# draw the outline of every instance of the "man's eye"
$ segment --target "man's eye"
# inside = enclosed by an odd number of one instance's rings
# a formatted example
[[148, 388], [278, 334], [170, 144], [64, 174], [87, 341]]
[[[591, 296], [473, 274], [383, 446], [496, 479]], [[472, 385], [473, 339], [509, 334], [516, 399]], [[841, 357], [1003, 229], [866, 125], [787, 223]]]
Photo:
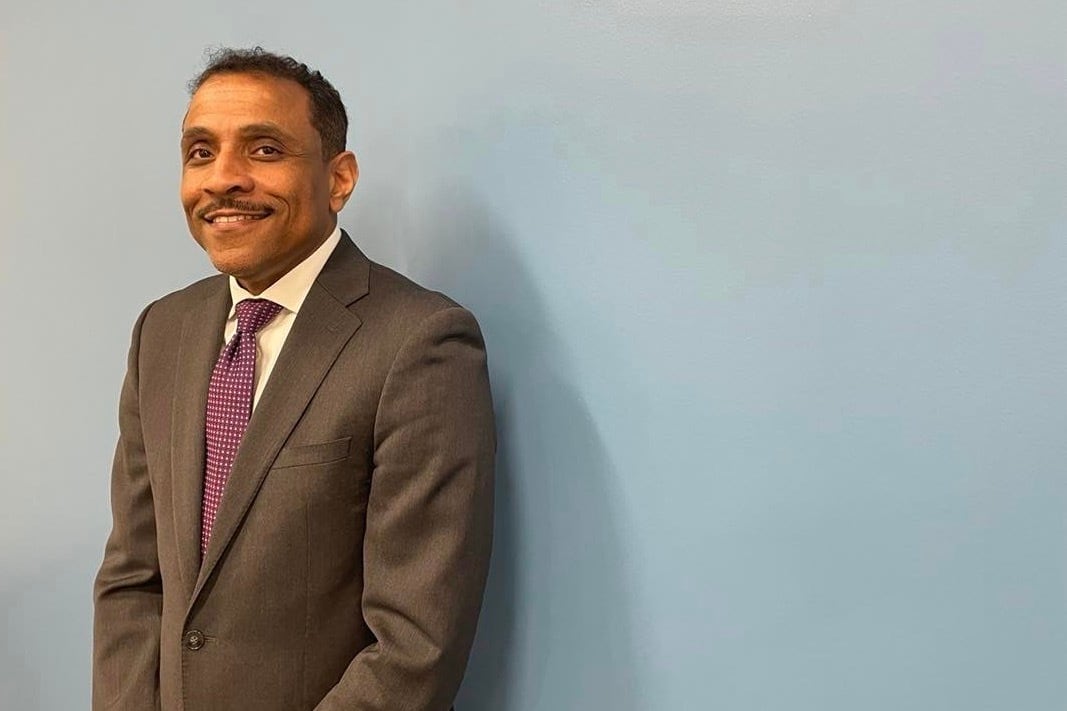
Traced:
[[187, 158], [190, 160], [206, 160], [210, 158], [211, 154], [206, 148], [195, 148], [188, 151]]
[[254, 149], [253, 153], [262, 156], [274, 156], [281, 155], [281, 151], [276, 147], [269, 145], [263, 145]]

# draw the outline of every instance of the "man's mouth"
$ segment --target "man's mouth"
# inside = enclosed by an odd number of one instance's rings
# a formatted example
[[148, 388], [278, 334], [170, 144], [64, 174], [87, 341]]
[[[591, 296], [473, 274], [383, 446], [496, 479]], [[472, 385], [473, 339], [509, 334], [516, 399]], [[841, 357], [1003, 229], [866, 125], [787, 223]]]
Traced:
[[246, 212], [220, 211], [208, 212], [204, 215], [203, 219], [212, 224], [223, 224], [259, 220], [271, 215], [271, 211], [257, 212]]

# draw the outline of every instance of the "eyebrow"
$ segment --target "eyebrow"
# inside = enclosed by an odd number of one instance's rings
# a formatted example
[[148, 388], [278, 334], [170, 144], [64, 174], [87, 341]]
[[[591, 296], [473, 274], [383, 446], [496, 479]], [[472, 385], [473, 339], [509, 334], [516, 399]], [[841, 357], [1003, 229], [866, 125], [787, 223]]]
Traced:
[[206, 128], [194, 126], [183, 130], [181, 136], [181, 141], [183, 144], [188, 142], [212, 138], [214, 134]]
[[[296, 138], [273, 122], [261, 122], [242, 126], [239, 130], [239, 134], [244, 138], [270, 137], [286, 142], [296, 142]], [[201, 140], [209, 140], [215, 138], [216, 134], [208, 128], [199, 126], [193, 126], [183, 130], [181, 140], [184, 143]]]

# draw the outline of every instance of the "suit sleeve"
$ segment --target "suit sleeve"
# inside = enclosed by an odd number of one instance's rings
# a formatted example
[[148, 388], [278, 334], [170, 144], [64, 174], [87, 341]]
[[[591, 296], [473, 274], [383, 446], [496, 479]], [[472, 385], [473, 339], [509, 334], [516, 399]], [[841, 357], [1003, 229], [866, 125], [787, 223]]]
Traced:
[[113, 709], [143, 711], [160, 707], [158, 681], [162, 588], [157, 551], [153, 496], [149, 479], [139, 411], [139, 356], [141, 330], [150, 305], [135, 323], [119, 405], [119, 436], [111, 473], [111, 502], [113, 523], [94, 588], [94, 606], [92, 704], [94, 711]]
[[363, 615], [377, 641], [357, 655], [337, 684], [316, 708], [320, 711], [448, 711], [459, 688], [473, 639], [488, 570], [492, 533], [495, 432], [484, 345], [475, 317], [460, 307], [451, 307], [433, 313], [415, 329], [397, 355], [384, 384], [375, 425], [375, 449], [364, 546]]

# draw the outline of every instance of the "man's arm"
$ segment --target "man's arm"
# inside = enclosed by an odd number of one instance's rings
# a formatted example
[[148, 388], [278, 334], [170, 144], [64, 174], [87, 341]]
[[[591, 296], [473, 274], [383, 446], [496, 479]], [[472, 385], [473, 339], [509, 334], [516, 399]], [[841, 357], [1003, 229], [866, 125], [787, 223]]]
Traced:
[[459, 689], [473, 638], [488, 569], [492, 530], [495, 433], [484, 345], [477, 323], [468, 311], [454, 306], [433, 313], [418, 326], [397, 355], [384, 385], [375, 425], [374, 460], [364, 546], [364, 577], [363, 614], [377, 641], [356, 655], [341, 680], [317, 707], [317, 711], [447, 711]]
[[138, 319], [134, 327], [127, 368], [119, 403], [119, 438], [112, 467], [111, 494], [113, 525], [94, 587], [94, 618], [92, 708], [96, 711], [107, 709], [127, 709], [141, 711], [159, 707], [158, 679], [162, 590], [157, 551], [153, 499], [148, 473], [139, 412], [139, 355], [141, 330], [150, 305]]

